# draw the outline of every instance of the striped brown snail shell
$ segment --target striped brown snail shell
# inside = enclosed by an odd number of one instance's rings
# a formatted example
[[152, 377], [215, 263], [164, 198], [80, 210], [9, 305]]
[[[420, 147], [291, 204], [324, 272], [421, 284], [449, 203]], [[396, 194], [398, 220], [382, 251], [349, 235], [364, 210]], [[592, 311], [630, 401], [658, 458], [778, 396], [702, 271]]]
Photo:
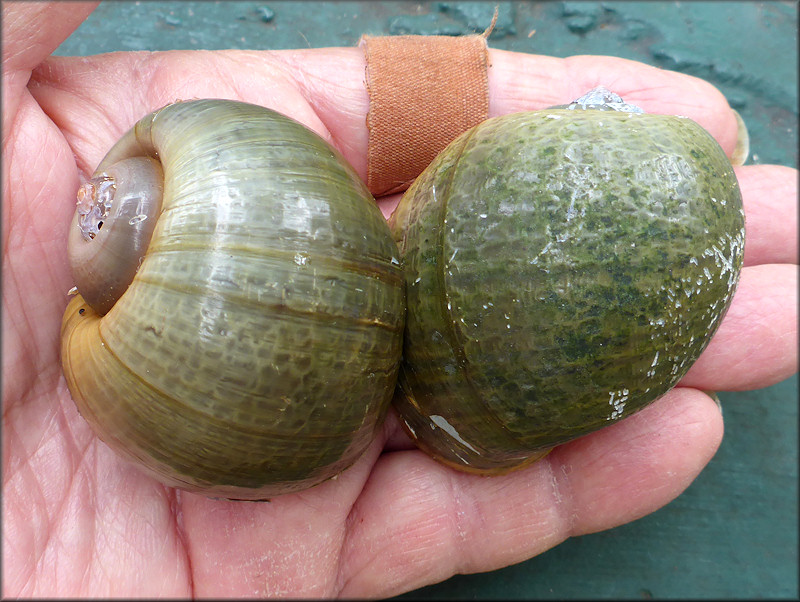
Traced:
[[228, 100], [200, 100], [171, 104], [142, 118], [110, 151], [81, 192], [69, 239], [69, 256], [78, 293], [67, 306], [62, 323], [62, 363], [68, 386], [81, 414], [107, 444], [168, 485], [217, 497], [255, 500], [304, 489], [342, 472], [364, 452], [384, 417], [396, 382], [404, 317], [404, 291], [397, 250], [385, 220], [362, 182], [338, 151], [301, 124], [267, 108]]

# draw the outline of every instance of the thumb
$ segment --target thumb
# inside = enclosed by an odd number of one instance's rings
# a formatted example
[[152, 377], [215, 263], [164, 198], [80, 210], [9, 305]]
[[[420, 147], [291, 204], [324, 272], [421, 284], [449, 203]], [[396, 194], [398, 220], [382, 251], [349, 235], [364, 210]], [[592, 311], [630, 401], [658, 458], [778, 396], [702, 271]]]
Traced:
[[100, 2], [10, 2], [2, 4], [2, 57], [3, 79], [3, 118], [5, 122], [16, 113], [22, 90], [27, 84], [32, 70], [49, 56], [80, 24], [94, 9]]

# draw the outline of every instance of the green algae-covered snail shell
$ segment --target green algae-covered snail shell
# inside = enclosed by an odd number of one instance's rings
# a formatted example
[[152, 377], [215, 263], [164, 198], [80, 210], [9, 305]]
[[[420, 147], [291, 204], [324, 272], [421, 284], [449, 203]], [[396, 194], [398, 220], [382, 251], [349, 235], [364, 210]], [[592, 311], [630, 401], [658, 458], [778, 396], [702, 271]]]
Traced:
[[573, 105], [488, 119], [453, 141], [408, 189], [389, 222], [402, 256], [406, 280], [407, 320], [396, 407], [408, 431], [420, 447], [438, 460], [462, 470], [487, 474], [502, 473], [535, 461], [556, 445], [604, 427], [643, 408], [673, 387], [702, 352], [730, 304], [741, 270], [744, 242], [744, 217], [739, 187], [730, 162], [720, 147], [701, 126], [687, 118]]
[[259, 499], [307, 488], [339, 473], [361, 456], [384, 417], [394, 389], [400, 357], [405, 305], [398, 251], [386, 223], [365, 186], [338, 152], [303, 125], [266, 108], [233, 101], [201, 100], [171, 104], [143, 118], [114, 146], [82, 190], [70, 233], [69, 254], [78, 294], [68, 305], [62, 322], [62, 362], [69, 389], [82, 415], [106, 443], [166, 484], [216, 497]]

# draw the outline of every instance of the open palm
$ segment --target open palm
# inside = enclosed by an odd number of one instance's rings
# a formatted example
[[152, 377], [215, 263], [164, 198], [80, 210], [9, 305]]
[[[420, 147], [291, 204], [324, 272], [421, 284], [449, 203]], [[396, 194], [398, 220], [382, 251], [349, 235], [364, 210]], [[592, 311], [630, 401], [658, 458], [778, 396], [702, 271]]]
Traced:
[[[645, 410], [609, 428], [563, 446], [529, 468], [504, 477], [485, 478], [453, 472], [416, 451], [391, 414], [382, 433], [356, 465], [338, 477], [309, 490], [262, 503], [213, 500], [164, 487], [122, 461], [95, 437], [75, 409], [59, 367], [59, 327], [71, 282], [64, 248], [76, 189], [118, 137], [145, 114], [173, 100], [212, 97], [237, 99], [273, 108], [304, 123], [337, 147], [364, 178], [366, 171], [368, 101], [362, 51], [352, 48], [270, 52], [202, 52], [122, 53], [83, 58], [46, 58], [92, 8], [69, 4], [3, 5], [3, 520], [4, 596], [23, 596], [388, 596], [442, 580], [455, 573], [491, 570], [527, 559], [574, 535], [611, 528], [654, 511], [684, 490], [714, 454], [722, 436], [722, 418], [713, 400], [703, 391], [760, 388], [782, 380], [797, 370], [797, 175], [794, 169], [774, 166], [737, 167], [745, 204], [747, 231], [744, 271], [733, 304], [711, 345], [678, 387]], [[649, 112], [686, 115], [707, 128], [730, 154], [736, 142], [735, 119], [723, 96], [706, 82], [628, 61], [604, 57], [552, 58], [491, 50], [490, 115], [563, 104], [601, 83]], [[387, 216], [400, 197], [379, 201]]]

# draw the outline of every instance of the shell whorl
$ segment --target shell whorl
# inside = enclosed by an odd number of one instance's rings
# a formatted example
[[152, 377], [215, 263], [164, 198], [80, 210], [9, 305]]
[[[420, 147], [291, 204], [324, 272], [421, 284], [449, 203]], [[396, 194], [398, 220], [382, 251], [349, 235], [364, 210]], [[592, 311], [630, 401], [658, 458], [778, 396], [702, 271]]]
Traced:
[[78, 408], [108, 444], [143, 465], [168, 484], [223, 497], [258, 499], [305, 488], [341, 472], [361, 455], [384, 416], [397, 376], [404, 316], [404, 292], [397, 251], [386, 224], [366, 188], [343, 158], [317, 135], [291, 119], [264, 108], [231, 101], [204, 100], [172, 104], [145, 117], [108, 153], [97, 172], [132, 156], [156, 157], [164, 171], [164, 199], [148, 250], [130, 286], [102, 319], [78, 295], [68, 306], [62, 325], [62, 353], [65, 375]]

